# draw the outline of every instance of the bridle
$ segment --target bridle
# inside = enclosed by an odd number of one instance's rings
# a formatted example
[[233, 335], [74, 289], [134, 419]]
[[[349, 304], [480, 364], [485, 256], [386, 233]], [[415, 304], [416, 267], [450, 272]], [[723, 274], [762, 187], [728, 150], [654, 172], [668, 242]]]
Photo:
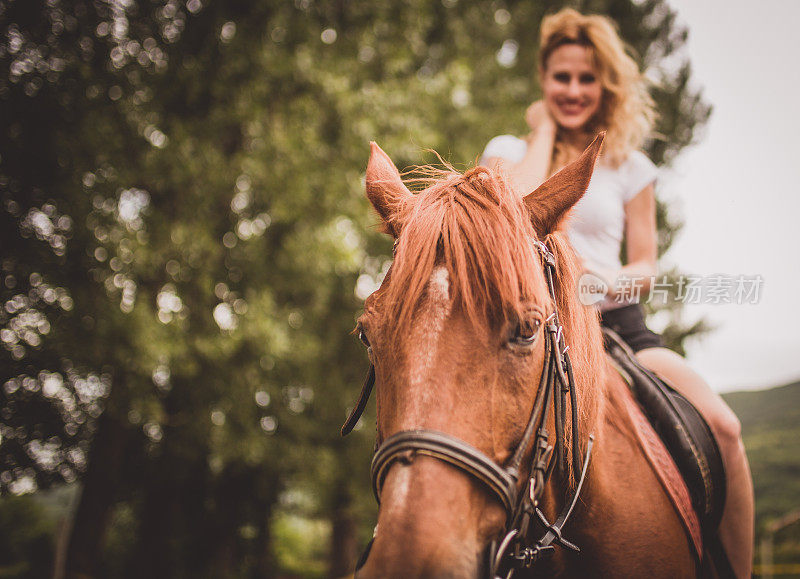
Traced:
[[[539, 386], [530, 417], [515, 452], [505, 465], [500, 465], [474, 447], [446, 433], [424, 429], [401, 431], [387, 438], [376, 450], [371, 465], [373, 491], [379, 504], [382, 485], [388, 471], [395, 462], [408, 462], [414, 454], [427, 455], [448, 463], [479, 480], [498, 498], [506, 513], [506, 526], [501, 538], [491, 541], [486, 554], [486, 578], [510, 579], [517, 570], [530, 567], [537, 561], [553, 552], [556, 545], [577, 552], [581, 549], [562, 537], [562, 531], [576, 504], [585, 481], [594, 437], [589, 435], [584, 462], [580, 461], [577, 401], [573, 373], [557, 311], [554, 281], [556, 266], [555, 257], [544, 243], [538, 240], [531, 241], [541, 257], [549, 292], [554, 304], [554, 311], [545, 322], [545, 356]], [[555, 466], [563, 476], [565, 467], [565, 435], [567, 393], [570, 397], [573, 471], [580, 474], [576, 489], [552, 524], [539, 507], [539, 499]], [[341, 430], [342, 437], [352, 431], [363, 412], [375, 382], [375, 368], [371, 365], [357, 403]], [[545, 426], [551, 406], [555, 425], [555, 445], [550, 444], [550, 435]], [[532, 447], [531, 468], [521, 470], [523, 459]], [[545, 530], [535, 541], [531, 539], [534, 524]]]

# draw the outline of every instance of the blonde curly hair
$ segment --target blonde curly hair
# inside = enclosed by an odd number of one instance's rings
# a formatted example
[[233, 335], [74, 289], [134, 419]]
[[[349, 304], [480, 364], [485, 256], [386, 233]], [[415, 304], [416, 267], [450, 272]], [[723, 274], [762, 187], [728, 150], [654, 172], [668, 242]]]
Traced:
[[[653, 100], [647, 89], [648, 83], [620, 37], [614, 23], [610, 18], [599, 15], [584, 15], [571, 8], [566, 8], [544, 18], [541, 22], [539, 59], [540, 77], [545, 70], [550, 55], [559, 47], [569, 44], [575, 44], [589, 48], [603, 89], [603, 95], [599, 111], [590, 122], [589, 132], [607, 131], [604, 149], [605, 161], [615, 167], [625, 160], [631, 151], [639, 149], [652, 130], [656, 115]], [[563, 145], [557, 137], [552, 166], [555, 170], [568, 162]]]

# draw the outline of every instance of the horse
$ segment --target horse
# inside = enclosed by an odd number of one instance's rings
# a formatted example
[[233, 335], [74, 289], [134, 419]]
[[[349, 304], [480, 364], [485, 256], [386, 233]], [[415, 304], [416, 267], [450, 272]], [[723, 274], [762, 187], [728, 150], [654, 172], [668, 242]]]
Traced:
[[[635, 407], [627, 385], [605, 357], [597, 312], [579, 302], [580, 264], [563, 229], [570, 209], [585, 193], [602, 145], [600, 135], [580, 157], [523, 198], [514, 192], [503, 174], [478, 165], [462, 174], [450, 168], [431, 173], [423, 190], [412, 194], [390, 157], [373, 142], [366, 172], [366, 195], [379, 216], [381, 229], [395, 240], [395, 258], [379, 289], [367, 298], [356, 328], [368, 351], [376, 394], [378, 451], [373, 462], [373, 486], [380, 505], [373, 543], [355, 577], [449, 578], [558, 576], [563, 577], [692, 577], [699, 571], [695, 551], [676, 510], [645, 453], [637, 432]], [[537, 529], [541, 538], [534, 543], [522, 541]], [[365, 388], [357, 413], [362, 410], [370, 391]]]

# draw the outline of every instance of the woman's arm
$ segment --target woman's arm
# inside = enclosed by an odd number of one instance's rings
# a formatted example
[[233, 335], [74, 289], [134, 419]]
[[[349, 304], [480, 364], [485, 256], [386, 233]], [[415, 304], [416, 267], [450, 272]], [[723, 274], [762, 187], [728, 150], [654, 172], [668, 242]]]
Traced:
[[[656, 204], [653, 184], [649, 184], [625, 205], [625, 232], [627, 264], [617, 273], [617, 279], [624, 278], [630, 279], [645, 293], [650, 290], [652, 279], [657, 274], [657, 247]], [[617, 292], [622, 288], [616, 287]]]
[[[601, 278], [607, 285], [607, 295], [612, 299], [623, 292], [630, 294], [633, 283], [640, 293], [645, 293], [650, 290], [652, 279], [657, 274], [657, 235], [655, 215], [655, 201], [654, 188], [651, 183], [641, 191], [625, 205], [625, 231], [627, 264], [617, 271], [601, 268], [590, 262], [583, 262], [585, 270]], [[629, 281], [624, 284], [619, 282], [624, 279]]]
[[524, 196], [536, 189], [548, 177], [555, 141], [557, 127], [542, 101], [537, 101], [530, 106], [526, 114], [526, 119], [532, 130], [526, 139], [527, 147], [524, 157], [517, 163], [510, 163], [497, 157], [487, 159], [486, 164], [492, 168], [497, 168], [500, 163], [511, 179], [513, 187], [520, 195]]
[[622, 268], [620, 273], [629, 277], [642, 277], [645, 284], [642, 289], [647, 290], [650, 286], [651, 277], [657, 274], [657, 245], [656, 206], [654, 188], [653, 184], [649, 184], [625, 205], [625, 212], [626, 228], [625, 232], [626, 242], [627, 265]]

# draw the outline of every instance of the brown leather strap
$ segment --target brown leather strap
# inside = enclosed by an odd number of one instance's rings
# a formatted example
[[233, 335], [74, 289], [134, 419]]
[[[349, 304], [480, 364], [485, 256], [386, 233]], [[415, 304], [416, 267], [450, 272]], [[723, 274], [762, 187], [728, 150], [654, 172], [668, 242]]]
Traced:
[[411, 430], [398, 432], [386, 439], [374, 456], [371, 467], [373, 488], [376, 498], [380, 503], [380, 494], [384, 479], [389, 467], [406, 453], [428, 455], [448, 463], [466, 472], [484, 483], [498, 498], [507, 512], [511, 512], [516, 502], [516, 478], [475, 447], [445, 433], [431, 430]]
[[356, 405], [351, 412], [341, 429], [341, 435], [345, 436], [353, 430], [364, 411], [374, 385], [375, 379], [375, 369], [373, 364], [370, 364], [369, 369]]

